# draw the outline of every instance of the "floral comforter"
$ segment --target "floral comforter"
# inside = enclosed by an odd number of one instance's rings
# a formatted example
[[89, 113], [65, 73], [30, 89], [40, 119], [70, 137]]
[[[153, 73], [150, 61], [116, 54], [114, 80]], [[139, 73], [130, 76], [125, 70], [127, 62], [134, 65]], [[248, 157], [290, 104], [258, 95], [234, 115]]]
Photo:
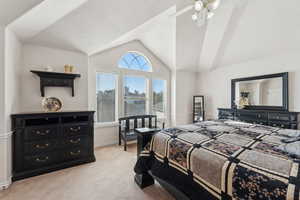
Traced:
[[[299, 163], [300, 157], [297, 147], [299, 147], [300, 135], [299, 131], [281, 129], [267, 126], [257, 125], [233, 121], [219, 121], [208, 121], [191, 125], [181, 126], [163, 130], [155, 135], [152, 139], [151, 143], [141, 154], [140, 159], [155, 159], [163, 163], [166, 163], [171, 167], [176, 169], [182, 173], [191, 176], [194, 182], [198, 184], [218, 199], [259, 200], [299, 200], [300, 176]], [[147, 167], [145, 165], [136, 166], [136, 168]], [[294, 145], [294, 147], [288, 145]]]

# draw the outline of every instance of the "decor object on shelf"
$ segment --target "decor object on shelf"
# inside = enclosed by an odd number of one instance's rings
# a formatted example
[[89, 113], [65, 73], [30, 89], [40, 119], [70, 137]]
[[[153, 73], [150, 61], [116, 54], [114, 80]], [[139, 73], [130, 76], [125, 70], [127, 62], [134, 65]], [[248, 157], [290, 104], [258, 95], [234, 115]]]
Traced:
[[53, 72], [53, 68], [50, 66], [46, 66], [45, 69], [45, 71], [49, 72]]
[[62, 108], [62, 103], [58, 98], [54, 97], [47, 97], [42, 100], [42, 106], [45, 112], [57, 112], [61, 110]]
[[67, 73], [73, 73], [75, 68], [75, 67], [71, 65], [65, 65], [64, 68], [64, 72]]
[[214, 15], [214, 13], [213, 11], [218, 8], [220, 4], [220, 0], [195, 0], [194, 8], [195, 12], [192, 16], [192, 20], [199, 26], [201, 26], [205, 24], [207, 20], [211, 19]]
[[200, 122], [205, 120], [204, 103], [204, 96], [194, 96], [193, 99], [193, 123], [195, 123]]
[[94, 111], [80, 111], [76, 112], [37, 113], [15, 114], [11, 116], [12, 120], [13, 142], [12, 148], [13, 156], [13, 175], [12, 180], [15, 181], [26, 178], [78, 165], [95, 161], [94, 150]]
[[36, 71], [32, 70], [31, 72], [39, 76], [40, 78], [40, 84], [41, 96], [44, 97], [45, 95], [45, 87], [70, 87], [72, 90], [72, 95], [74, 98], [74, 82], [75, 78], [78, 78], [82, 76], [79, 74], [62, 73], [54, 72]]

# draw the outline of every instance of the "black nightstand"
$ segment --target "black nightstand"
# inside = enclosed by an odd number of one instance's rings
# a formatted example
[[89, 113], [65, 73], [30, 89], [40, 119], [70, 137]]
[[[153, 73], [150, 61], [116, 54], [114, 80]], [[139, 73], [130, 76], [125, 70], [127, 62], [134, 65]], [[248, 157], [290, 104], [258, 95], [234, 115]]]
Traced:
[[[136, 128], [135, 131], [137, 135], [137, 157], [138, 159], [140, 154], [148, 143], [151, 142], [152, 136], [156, 133], [160, 131], [162, 129], [154, 128]], [[154, 184], [154, 180], [151, 175], [147, 173], [142, 173], [144, 174], [136, 174], [135, 177], [135, 181], [138, 186], [143, 189], [144, 188], [146, 187]]]
[[139, 128], [135, 129], [135, 131], [137, 134], [137, 157], [139, 157], [139, 155], [147, 144], [151, 141], [153, 134], [154, 134], [160, 131], [162, 129], [156, 128]]

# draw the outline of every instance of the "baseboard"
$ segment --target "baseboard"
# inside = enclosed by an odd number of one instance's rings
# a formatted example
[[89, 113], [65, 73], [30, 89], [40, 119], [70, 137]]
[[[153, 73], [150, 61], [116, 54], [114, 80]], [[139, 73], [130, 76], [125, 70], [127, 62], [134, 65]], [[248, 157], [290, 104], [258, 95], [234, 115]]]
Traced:
[[2, 182], [0, 182], [0, 191], [3, 190], [9, 189], [8, 188], [12, 183], [12, 177], [10, 177], [9, 180]]
[[10, 186], [12, 182], [11, 171], [11, 155], [10, 155], [12, 152], [10, 147], [10, 143], [11, 137], [13, 132], [6, 132], [8, 133], [0, 134], [0, 145], [4, 145], [5, 150], [7, 153], [8, 154], [4, 153], [3, 156], [3, 160], [0, 161], [0, 162], [4, 162], [5, 168], [3, 169], [6, 169], [2, 172], [0, 172], [5, 174], [0, 175], [4, 177], [4, 180], [0, 180], [0, 190], [2, 190], [6, 189]]

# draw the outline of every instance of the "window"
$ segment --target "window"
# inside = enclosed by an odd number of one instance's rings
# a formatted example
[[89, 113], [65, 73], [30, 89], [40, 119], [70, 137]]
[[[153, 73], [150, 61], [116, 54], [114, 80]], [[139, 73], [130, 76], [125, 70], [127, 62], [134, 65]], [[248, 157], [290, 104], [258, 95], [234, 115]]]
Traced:
[[127, 116], [138, 115], [142, 115], [146, 113], [146, 95], [147, 81], [145, 78], [141, 77], [129, 76], [125, 76], [124, 79], [124, 115]]
[[152, 82], [152, 95], [153, 93], [152, 110], [153, 114], [157, 115], [159, 119], [160, 118], [165, 118], [165, 98], [166, 92], [165, 94], [166, 88], [166, 81], [164, 80], [155, 80], [155, 78]]
[[97, 98], [97, 121], [101, 123], [108, 122], [115, 122], [116, 120], [116, 88], [117, 76], [112, 74], [98, 73], [97, 74], [96, 80], [97, 84], [96, 90]]
[[128, 69], [137, 70], [148, 72], [151, 72], [152, 70], [152, 68], [149, 60], [144, 56], [135, 52], [128, 52], [123, 56], [119, 62], [119, 67], [122, 68]]

